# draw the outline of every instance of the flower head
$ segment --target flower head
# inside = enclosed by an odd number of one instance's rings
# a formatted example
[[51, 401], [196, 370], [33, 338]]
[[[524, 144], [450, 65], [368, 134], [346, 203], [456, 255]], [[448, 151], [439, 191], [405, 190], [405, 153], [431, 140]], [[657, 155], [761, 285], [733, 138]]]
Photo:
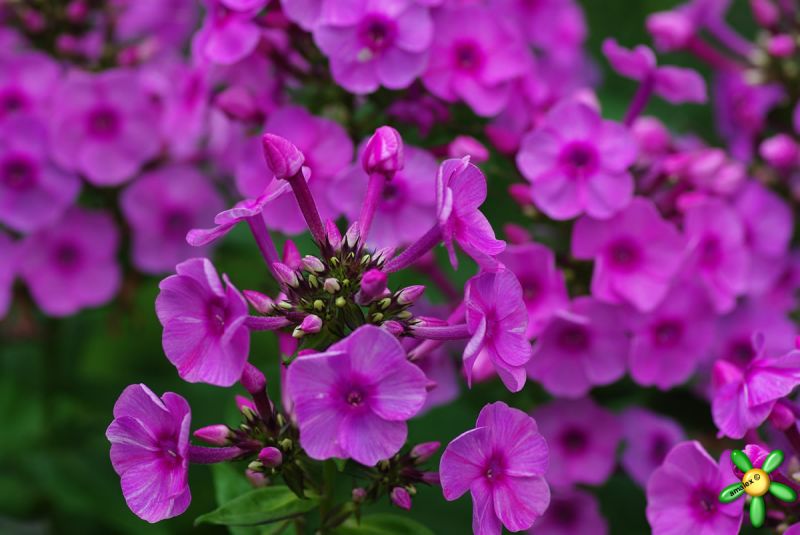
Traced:
[[553, 486], [568, 487], [575, 483], [583, 483], [593, 485], [602, 485], [610, 475], [615, 465], [615, 453], [621, 439], [621, 426], [614, 414], [597, 405], [589, 398], [577, 400], [556, 400], [536, 409], [533, 413], [550, 448], [550, 465], [546, 475]]
[[106, 436], [111, 443], [111, 461], [114, 469], [121, 478], [122, 492], [130, 509], [139, 517], [151, 523], [179, 515], [188, 508], [191, 498], [188, 482], [188, 457], [191, 410], [185, 399], [175, 393], [167, 392], [160, 398], [144, 385], [129, 385], [120, 396], [114, 407], [114, 420], [107, 429]]
[[508, 407], [505, 403], [497, 402], [485, 406], [478, 417], [475, 428], [460, 435], [449, 444], [442, 456], [440, 466], [441, 485], [445, 498], [451, 502], [469, 491], [473, 501], [473, 530], [476, 535], [500, 535], [504, 526], [512, 532], [529, 528], [546, 510], [550, 500], [550, 491], [544, 475], [548, 465], [548, 445], [538, 430], [535, 420], [520, 410]]
[[225, 285], [220, 279], [212, 263], [206, 258], [193, 258], [176, 265], [176, 274], [163, 279], [159, 286], [160, 292], [156, 300], [156, 311], [163, 328], [162, 342], [166, 357], [177, 367], [180, 377], [189, 382], [203, 382], [220, 386], [231, 386], [239, 380], [248, 358], [250, 338], [249, 330], [245, 324], [248, 310], [246, 301], [240, 292], [224, 277]]
[[105, 304], [115, 296], [120, 286], [121, 275], [116, 256], [119, 243], [119, 235], [111, 215], [100, 211], [90, 212], [75, 207], [68, 210], [59, 221], [26, 237], [20, 251], [20, 276], [25, 282], [40, 309], [51, 316], [63, 316], [72, 314], [83, 308]]
[[633, 480], [637, 482], [640, 486], [645, 487], [650, 476], [663, 462], [667, 454], [673, 446], [684, 439], [684, 434], [680, 426], [671, 419], [641, 408], [631, 407], [622, 414], [621, 419], [626, 446], [622, 459], [622, 465]]
[[729, 465], [725, 462], [718, 463], [712, 459], [699, 443], [694, 440], [680, 443], [670, 450], [663, 463], [650, 477], [647, 484], [647, 518], [654, 535], [664, 535], [683, 532], [702, 532], [733, 535], [739, 532], [742, 519], [742, 501], [725, 505], [719, 503], [718, 498], [719, 493], [731, 480]]
[[569, 309], [557, 312], [541, 333], [533, 349], [533, 353], [527, 368], [530, 377], [541, 382], [545, 389], [553, 395], [572, 398], [582, 397], [594, 386], [612, 383], [624, 376], [630, 343], [625, 328], [625, 319], [620, 308], [605, 304], [589, 297], [579, 297], [572, 302]]
[[369, 467], [396, 454], [405, 442], [407, 434], [406, 421], [415, 415], [424, 405], [427, 380], [424, 373], [415, 365], [407, 361], [405, 352], [395, 337], [378, 327], [367, 325], [359, 328], [343, 340], [332, 345], [324, 352], [300, 356], [289, 365], [286, 387], [293, 404], [300, 431], [301, 444], [310, 457], [315, 459], [350, 458]]
[[324, 9], [313, 30], [314, 39], [319, 47], [329, 58], [333, 78], [344, 88], [356, 94], [369, 93], [383, 86], [393, 90], [408, 87], [414, 79], [422, 73], [427, 61], [429, 48], [434, 34], [432, 21], [428, 9], [411, 0], [376, 1], [372, 0], [350, 0], [345, 7]]
[[464, 352], [464, 365], [468, 380], [471, 384], [472, 371], [480, 352], [486, 352], [490, 361], [506, 386], [513, 392], [519, 391], [525, 384], [525, 366], [531, 358], [531, 347], [526, 336], [528, 317], [519, 282], [512, 272], [505, 270], [495, 273], [484, 273], [472, 278], [467, 284], [465, 290], [466, 322], [471, 338]]
[[633, 193], [633, 180], [627, 169], [635, 161], [637, 150], [632, 134], [620, 124], [602, 119], [597, 111], [578, 101], [566, 101], [553, 108], [538, 127], [524, 138], [516, 159], [519, 170], [532, 185], [531, 196], [537, 207], [554, 219], [570, 219], [584, 213], [596, 218], [608, 218], [626, 206], [631, 200]]

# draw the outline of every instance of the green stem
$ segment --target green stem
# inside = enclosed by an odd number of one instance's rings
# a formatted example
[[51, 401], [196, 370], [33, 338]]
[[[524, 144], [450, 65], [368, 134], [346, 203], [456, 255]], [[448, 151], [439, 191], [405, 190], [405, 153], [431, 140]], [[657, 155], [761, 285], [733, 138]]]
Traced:
[[321, 523], [323, 527], [326, 523], [326, 519], [333, 507], [334, 480], [336, 475], [337, 469], [334, 460], [326, 460], [323, 465], [323, 473], [322, 494], [320, 504]]

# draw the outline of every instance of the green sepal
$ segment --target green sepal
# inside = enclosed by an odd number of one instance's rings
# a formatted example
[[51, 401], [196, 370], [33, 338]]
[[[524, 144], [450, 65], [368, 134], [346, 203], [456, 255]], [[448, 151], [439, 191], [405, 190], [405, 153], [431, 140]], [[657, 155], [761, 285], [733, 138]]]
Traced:
[[769, 492], [778, 499], [784, 502], [790, 503], [795, 501], [797, 498], [797, 494], [795, 490], [788, 486], [784, 484], [777, 482], [772, 481], [770, 485]]
[[784, 453], [780, 450], [774, 450], [768, 454], [763, 463], [762, 468], [765, 472], [769, 474], [779, 466], [783, 462], [784, 458]]
[[[736, 500], [745, 494], [741, 482], [737, 482], [726, 487], [720, 492], [719, 497], [719, 501], [725, 504], [730, 503]], [[740, 491], [731, 496], [731, 493], [736, 489], [740, 489]]]
[[752, 498], [749, 512], [750, 516], [750, 520], [753, 527], [758, 528], [764, 524], [765, 518], [765, 502], [762, 496], [756, 496]]

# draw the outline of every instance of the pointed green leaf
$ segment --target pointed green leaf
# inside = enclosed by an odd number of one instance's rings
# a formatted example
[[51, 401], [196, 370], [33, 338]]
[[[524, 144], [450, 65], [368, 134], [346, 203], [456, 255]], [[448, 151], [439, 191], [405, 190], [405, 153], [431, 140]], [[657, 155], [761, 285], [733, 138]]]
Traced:
[[304, 499], [298, 498], [287, 486], [273, 486], [254, 489], [231, 500], [222, 505], [212, 512], [202, 515], [195, 520], [195, 524], [212, 524], [232, 526], [250, 526], [270, 523], [298, 516], [315, 509], [318, 505], [318, 498], [314, 497]]
[[744, 452], [740, 450], [733, 450], [731, 453], [731, 459], [734, 464], [738, 468], [743, 472], [747, 472], [753, 468], [753, 466], [750, 460]]
[[788, 486], [784, 484], [777, 482], [772, 481], [770, 485], [769, 492], [774, 496], [780, 500], [789, 503], [794, 502], [797, 498], [797, 494], [795, 490]]
[[730, 503], [734, 501], [744, 495], [742, 483], [741, 482], [737, 482], [726, 487], [720, 492], [719, 497], [719, 501], [722, 503]]
[[376, 514], [364, 516], [358, 524], [353, 518], [331, 531], [335, 535], [434, 535], [434, 532], [408, 517], [392, 514]]
[[784, 453], [780, 450], [774, 450], [767, 456], [763, 463], [762, 468], [765, 472], [769, 474], [778, 467], [782, 463], [784, 459]]
[[757, 496], [752, 498], [749, 511], [751, 523], [753, 527], [758, 528], [762, 526], [765, 520], [765, 503], [763, 497]]

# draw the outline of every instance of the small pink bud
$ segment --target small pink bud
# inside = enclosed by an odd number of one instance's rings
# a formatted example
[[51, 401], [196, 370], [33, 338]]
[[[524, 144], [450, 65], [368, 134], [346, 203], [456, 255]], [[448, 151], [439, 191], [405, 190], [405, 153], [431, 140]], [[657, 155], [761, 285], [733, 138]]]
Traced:
[[370, 138], [367, 143], [361, 158], [362, 167], [367, 174], [380, 173], [388, 175], [392, 175], [403, 168], [404, 164], [404, 154], [402, 137], [394, 128], [387, 126], [380, 126]]
[[272, 267], [280, 282], [288, 286], [295, 288], [299, 286], [299, 277], [295, 271], [287, 265], [281, 262], [275, 262]]
[[695, 33], [695, 28], [690, 18], [685, 14], [679, 11], [666, 11], [654, 13], [647, 18], [646, 23], [647, 30], [651, 33], [657, 48], [662, 51], [672, 51], [684, 48]]
[[447, 147], [449, 157], [454, 158], [461, 158], [465, 156], [470, 156], [472, 163], [481, 163], [487, 161], [490, 155], [489, 150], [478, 140], [471, 136], [459, 135]]
[[379, 269], [369, 269], [362, 277], [359, 291], [356, 296], [356, 302], [361, 305], [367, 305], [385, 293], [387, 286], [387, 275]]
[[283, 456], [280, 450], [274, 447], [265, 447], [260, 451], [258, 455], [258, 459], [263, 463], [263, 465], [269, 468], [273, 468], [281, 465], [283, 461]]
[[766, 50], [770, 55], [781, 58], [785, 58], [790, 56], [795, 52], [796, 46], [794, 38], [790, 35], [784, 34], [781, 34], [770, 37], [766, 46]]
[[246, 390], [251, 394], [263, 393], [267, 386], [265, 375], [260, 370], [250, 363], [247, 363], [243, 371], [240, 381]]
[[503, 227], [504, 233], [510, 243], [515, 244], [522, 244], [529, 243], [532, 239], [530, 232], [522, 226], [511, 223], [508, 223]]
[[431, 442], [427, 442], [416, 445], [410, 452], [411, 457], [415, 459], [418, 464], [426, 461], [434, 455], [441, 445], [439, 441], [433, 441]]
[[393, 257], [395, 252], [395, 248], [391, 247], [387, 247], [376, 250], [373, 256], [373, 261], [378, 265], [383, 265], [387, 261]]
[[353, 502], [358, 503], [362, 503], [366, 499], [367, 493], [365, 489], [360, 487], [352, 489], [352, 498]]
[[390, 497], [393, 504], [398, 507], [405, 510], [411, 510], [412, 503], [410, 494], [405, 488], [401, 487], [394, 487], [391, 492]]
[[300, 329], [305, 333], [316, 333], [320, 331], [323, 324], [323, 320], [319, 317], [313, 314], [308, 314], [303, 320], [300, 325]]
[[644, 116], [636, 119], [631, 128], [631, 130], [638, 143], [638, 145], [644, 153], [650, 155], [663, 153], [668, 149], [671, 143], [671, 137], [669, 131], [661, 121], [651, 116]]
[[325, 224], [326, 235], [329, 243], [335, 249], [339, 249], [341, 243], [342, 237], [340, 232], [334, 221], [328, 219]]
[[259, 292], [251, 290], [243, 290], [243, 293], [247, 301], [259, 312], [263, 314], [267, 314], [271, 312], [275, 302], [268, 296]]
[[325, 267], [322, 261], [318, 257], [307, 255], [302, 258], [301, 263], [302, 267], [307, 271], [315, 273], [319, 273], [324, 271]]
[[235, 400], [238, 408], [241, 413], [246, 409], [252, 412], [257, 414], [257, 410], [253, 401], [245, 397], [240, 395], [236, 395]]
[[230, 442], [231, 434], [229, 429], [227, 426], [220, 424], [203, 427], [198, 429], [193, 432], [193, 436], [209, 444], [219, 446], [227, 446]]
[[323, 289], [330, 294], [334, 294], [340, 291], [341, 287], [339, 281], [335, 278], [326, 278], [323, 284]]
[[412, 304], [421, 297], [425, 290], [425, 285], [414, 285], [401, 289], [397, 294], [396, 299], [399, 305], [408, 305]]
[[78, 23], [83, 21], [89, 12], [89, 8], [85, 0], [74, 0], [69, 3], [66, 9], [66, 15], [69, 20], [74, 23]]
[[403, 334], [404, 330], [403, 326], [399, 322], [392, 320], [383, 323], [380, 327], [387, 331], [394, 336], [398, 337]]
[[766, 162], [774, 167], [783, 169], [792, 167], [798, 163], [798, 147], [796, 142], [788, 134], [778, 134], [769, 138], [762, 142], [759, 148], [759, 152]]
[[258, 106], [250, 91], [240, 85], [236, 85], [228, 88], [217, 94], [214, 100], [214, 105], [231, 118], [242, 121], [252, 120], [260, 116], [261, 111]]
[[775, 404], [769, 417], [770, 422], [777, 428], [782, 431], [790, 428], [797, 422], [797, 418], [792, 410], [782, 402], [780, 401]]
[[440, 485], [440, 477], [438, 472], [424, 472], [422, 475], [422, 480], [426, 483], [430, 485]]
[[266, 475], [262, 472], [255, 471], [248, 468], [245, 472], [246, 477], [254, 487], [259, 488], [267, 486], [269, 484], [269, 480]]
[[267, 165], [277, 178], [287, 180], [293, 177], [299, 173], [305, 160], [303, 153], [293, 144], [285, 138], [273, 134], [267, 133], [262, 136], [262, 148]]
[[283, 262], [292, 269], [299, 269], [301, 266], [301, 255], [296, 245], [293, 240], [289, 239], [284, 243], [283, 258]]
[[524, 208], [533, 206], [533, 203], [531, 195], [531, 188], [530, 184], [516, 183], [508, 186], [508, 192], [511, 197], [520, 207]]
[[354, 222], [348, 229], [345, 234], [344, 241], [347, 246], [352, 249], [354, 248], [360, 237], [360, 231], [358, 222]]
[[754, 17], [758, 24], [764, 27], [772, 27], [779, 21], [780, 15], [778, 6], [771, 0], [750, 0], [750, 6], [753, 13]]

